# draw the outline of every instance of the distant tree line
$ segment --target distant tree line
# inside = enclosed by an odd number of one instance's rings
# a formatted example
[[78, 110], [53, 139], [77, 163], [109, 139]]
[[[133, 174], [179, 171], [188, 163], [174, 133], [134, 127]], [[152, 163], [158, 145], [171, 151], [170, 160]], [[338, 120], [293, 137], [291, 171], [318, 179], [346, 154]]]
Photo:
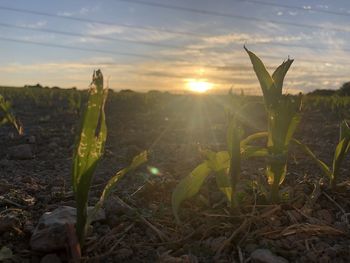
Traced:
[[307, 94], [311, 95], [326, 96], [331, 96], [335, 95], [342, 96], [350, 96], [350, 82], [345, 82], [338, 90], [324, 89], [317, 89]]

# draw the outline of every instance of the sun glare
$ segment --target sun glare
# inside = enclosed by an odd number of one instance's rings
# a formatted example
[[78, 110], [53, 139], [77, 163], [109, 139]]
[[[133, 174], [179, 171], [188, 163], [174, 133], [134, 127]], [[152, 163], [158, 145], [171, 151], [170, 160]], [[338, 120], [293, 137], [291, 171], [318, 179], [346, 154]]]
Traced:
[[200, 93], [204, 93], [211, 89], [213, 86], [213, 84], [204, 80], [198, 79], [189, 79], [187, 82], [187, 86], [189, 90], [195, 92]]

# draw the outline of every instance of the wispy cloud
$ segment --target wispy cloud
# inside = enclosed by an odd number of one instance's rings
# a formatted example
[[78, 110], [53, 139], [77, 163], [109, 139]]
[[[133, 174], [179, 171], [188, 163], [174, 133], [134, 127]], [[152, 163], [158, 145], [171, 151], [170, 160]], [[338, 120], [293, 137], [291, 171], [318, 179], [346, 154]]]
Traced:
[[[109, 83], [111, 88], [118, 89], [128, 88], [142, 90], [152, 89], [169, 90], [183, 90], [187, 79], [204, 79], [212, 83], [216, 90], [226, 90], [232, 87], [238, 91], [243, 89], [246, 94], [260, 94], [260, 90], [258, 82], [250, 64], [244, 65], [239, 64], [226, 67], [202, 67], [197, 64], [175, 63], [167, 61], [161, 62], [151, 62], [147, 61], [131, 64], [119, 63], [113, 58], [101, 56], [103, 57], [93, 57], [84, 61], [70, 61], [58, 63], [48, 63], [24, 64], [14, 63], [0, 67], [0, 75], [5, 74], [13, 79], [17, 81], [23, 79], [23, 84], [30, 83], [35, 83], [43, 81], [42, 76], [45, 71], [45, 80], [40, 84], [52, 86], [57, 85], [57, 70], [65, 76], [64, 80], [60, 80], [63, 87], [77, 86], [79, 88], [87, 88], [90, 79], [92, 71], [97, 68], [102, 69], [106, 77], [110, 79]], [[286, 78], [285, 85], [289, 93], [296, 93], [302, 91], [310, 91], [319, 87], [335, 88], [339, 87], [340, 83], [345, 82], [347, 78], [347, 74], [345, 74], [337, 68], [328, 68], [322, 64], [314, 68], [301, 65], [297, 67], [292, 67]], [[270, 72], [274, 69], [269, 68]]]
[[47, 21], [45, 20], [42, 20], [38, 21], [34, 23], [19, 23], [18, 25], [22, 27], [24, 27], [36, 29], [43, 28], [47, 25]]
[[99, 10], [99, 5], [97, 5], [90, 7], [86, 6], [74, 11], [63, 11], [57, 12], [58, 15], [63, 16], [69, 16], [67, 17], [73, 16], [80, 15], [82, 16], [90, 14]]

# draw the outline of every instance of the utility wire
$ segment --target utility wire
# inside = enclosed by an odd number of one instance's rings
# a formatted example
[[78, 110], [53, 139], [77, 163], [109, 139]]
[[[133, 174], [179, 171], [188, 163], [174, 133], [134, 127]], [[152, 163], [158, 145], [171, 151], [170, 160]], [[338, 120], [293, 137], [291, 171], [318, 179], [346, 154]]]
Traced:
[[16, 39], [12, 38], [0, 37], [0, 41], [11, 42], [25, 44], [29, 44], [47, 47], [51, 47], [64, 49], [75, 50], [90, 52], [102, 53], [107, 54], [125, 56], [135, 57], [151, 59], [156, 59], [158, 58], [152, 56], [134, 53], [122, 52], [116, 52], [108, 50], [103, 49], [99, 49], [80, 47], [70, 46], [58, 44], [49, 43], [45, 43], [36, 41], [28, 40]]
[[310, 7], [303, 7], [285, 4], [276, 3], [266, 2], [258, 0], [236, 0], [236, 2], [246, 2], [260, 5], [278, 7], [291, 9], [300, 10], [306, 12], [311, 12], [309, 11], [315, 12], [329, 14], [334, 15], [350, 17], [350, 13], [339, 12], [331, 10], [325, 10], [317, 8], [317, 9]]
[[[17, 39], [12, 38], [0, 37], [0, 41], [7, 42], [35, 45], [40, 46], [56, 48], [64, 49], [69, 50], [75, 50], [93, 53], [100, 53], [121, 56], [134, 57], [150, 59], [157, 61], [162, 60], [162, 58], [153, 56], [134, 53], [126, 52], [117, 52], [109, 50], [104, 49], [100, 49], [80, 47], [65, 45], [41, 42], [29, 40]], [[221, 69], [228, 69], [233, 65], [222, 65], [204, 64], [200, 62], [195, 62], [184, 59], [180, 59], [166, 58], [163, 57], [163, 60], [175, 62], [183, 62], [192, 64], [197, 63], [199, 67]], [[318, 63], [326, 63], [342, 65], [349, 65], [349, 63], [341, 63], [337, 62], [335, 63], [331, 61], [327, 60], [301, 59], [297, 61], [303, 62]], [[281, 57], [277, 56], [262, 54], [258, 54], [266, 59], [272, 59], [282, 61]]]
[[[105, 36], [89, 34], [85, 34], [72, 32], [62, 31], [44, 28], [36, 28], [25, 26], [16, 25], [5, 23], [0, 22], [0, 27], [13, 28], [17, 29], [34, 31], [41, 32], [50, 33], [69, 36], [87, 38], [97, 39], [98, 40], [115, 41], [128, 43], [144, 45], [160, 47], [163, 47], [175, 49], [180, 49], [184, 51], [184, 47], [180, 47], [175, 45], [159, 43], [145, 41], [133, 40]], [[199, 50], [196, 48], [186, 47], [185, 49], [194, 49]]]
[[[174, 30], [166, 28], [156, 28], [147, 26], [137, 25], [124, 24], [105, 21], [76, 17], [50, 13], [18, 8], [11, 7], [5, 6], [0, 6], [0, 10], [29, 14], [51, 17], [68, 20], [75, 21], [92, 23], [113, 26], [117, 26], [139, 30], [145, 30], [155, 32], [162, 32], [171, 34], [182, 35], [199, 38], [202, 37], [212, 37], [212, 35], [190, 32]], [[299, 23], [288, 22], [272, 20], [267, 20], [253, 17], [237, 15], [230, 14], [196, 9], [176, 6], [163, 4], [159, 3], [154, 3], [138, 0], [116, 0], [114, 1], [125, 2], [163, 8], [197, 13], [208, 15], [216, 16], [233, 18], [251, 21], [264, 22], [268, 22], [276, 24], [286, 25], [299, 27], [306, 28], [312, 28], [324, 30], [330, 30], [342, 32], [350, 32], [350, 28], [349, 30], [341, 28], [330, 27], [326, 27], [315, 25], [311, 25]]]
[[[183, 50], [195, 50], [200, 52], [205, 51], [206, 48], [198, 48], [187, 46], [181, 46], [169, 44], [151, 42], [134, 40], [125, 39], [112, 37], [95, 35], [89, 34], [85, 34], [72, 32], [62, 31], [45, 28], [36, 28], [25, 26], [16, 25], [5, 23], [0, 23], [0, 27], [11, 28], [33, 31], [63, 35], [76, 37], [89, 38], [100, 40], [113, 41], [143, 45], [159, 47], [163, 47], [172, 49]], [[251, 45], [266, 45], [273, 46], [292, 47], [305, 48], [315, 50], [330, 50], [326, 47], [312, 46], [306, 46], [302, 44], [290, 44], [284, 43], [270, 42], [250, 43], [248, 42], [250, 46]], [[245, 40], [240, 42], [231, 43], [231, 44], [240, 45], [247, 43]], [[341, 50], [350, 52], [350, 48], [342, 48]], [[212, 48], [215, 49], [223, 49], [227, 47], [223, 47], [221, 48]]]
[[268, 19], [264, 19], [248, 16], [212, 11], [205, 10], [193, 8], [183, 7], [179, 6], [160, 3], [151, 2], [140, 0], [113, 0], [119, 2], [124, 2], [147, 6], [160, 8], [172, 10], [182, 11], [212, 16], [230, 18], [244, 20], [260, 22], [267, 22], [279, 25], [283, 25], [306, 28], [304, 27], [325, 30], [343, 32], [350, 32], [350, 30], [342, 28], [330, 27], [325, 27], [320, 25], [316, 25], [300, 23], [281, 21]]
[[179, 31], [165, 28], [157, 28], [146, 26], [138, 25], [134, 25], [122, 23], [117, 23], [106, 21], [89, 19], [85, 18], [69, 16], [58, 14], [43, 12], [36, 11], [32, 10], [17, 8], [5, 6], [0, 6], [0, 10], [3, 10], [13, 12], [43, 16], [56, 18], [74, 21], [91, 23], [98, 24], [113, 26], [117, 26], [126, 28], [130, 28], [140, 30], [144, 30], [156, 32], [162, 32], [172, 34], [199, 37], [206, 37], [210, 35], [205, 34], [195, 33], [183, 31]]

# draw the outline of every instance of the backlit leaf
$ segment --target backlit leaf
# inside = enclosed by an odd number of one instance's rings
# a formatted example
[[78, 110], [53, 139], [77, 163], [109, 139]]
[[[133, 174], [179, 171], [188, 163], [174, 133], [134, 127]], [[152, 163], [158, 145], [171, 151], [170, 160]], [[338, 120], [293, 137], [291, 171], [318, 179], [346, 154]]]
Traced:
[[288, 60], [282, 63], [274, 72], [272, 76], [272, 78], [274, 81], [276, 88], [281, 95], [282, 93], [283, 82], [286, 74], [294, 60], [288, 59]]
[[249, 56], [253, 66], [253, 68], [259, 81], [265, 100], [269, 105], [272, 101], [271, 95], [272, 95], [271, 91], [272, 89], [276, 89], [273, 79], [267, 70], [265, 66], [258, 56], [257, 57], [254, 53], [250, 51], [245, 47], [244, 47]]
[[103, 84], [103, 76], [100, 70], [94, 72], [93, 80], [90, 86], [88, 100], [84, 110], [78, 136], [76, 141], [73, 159], [72, 177], [73, 191], [74, 191], [77, 205], [77, 220], [76, 229], [80, 245], [83, 246], [87, 223], [87, 206], [88, 196], [94, 172], [97, 165], [102, 156], [107, 134], [107, 129], [105, 119], [104, 107], [108, 89], [104, 89]]
[[134, 157], [130, 165], [127, 167], [119, 171], [111, 178], [110, 178], [105, 187], [103, 191], [99, 200], [95, 206], [93, 211], [89, 214], [89, 218], [88, 223], [91, 222], [91, 219], [94, 218], [95, 214], [97, 214], [99, 209], [100, 209], [105, 201], [110, 195], [118, 182], [124, 175], [134, 170], [141, 165], [146, 162], [147, 162], [147, 151], [145, 151]]
[[178, 214], [178, 210], [180, 206], [183, 201], [192, 197], [197, 194], [204, 181], [207, 177], [210, 174], [211, 170], [208, 165], [208, 162], [206, 161], [196, 167], [189, 175], [182, 179], [176, 187], [172, 194], [172, 206], [173, 212], [178, 223], [180, 222]]

